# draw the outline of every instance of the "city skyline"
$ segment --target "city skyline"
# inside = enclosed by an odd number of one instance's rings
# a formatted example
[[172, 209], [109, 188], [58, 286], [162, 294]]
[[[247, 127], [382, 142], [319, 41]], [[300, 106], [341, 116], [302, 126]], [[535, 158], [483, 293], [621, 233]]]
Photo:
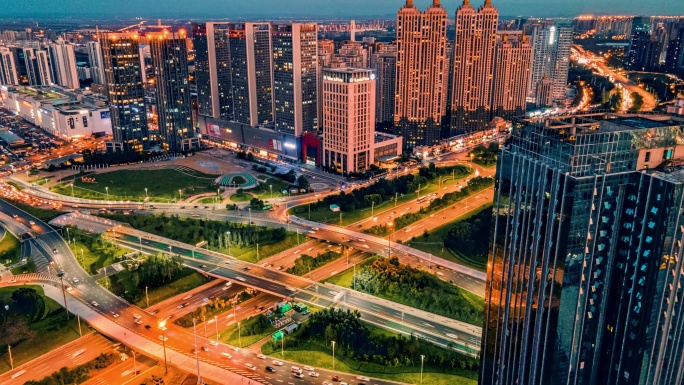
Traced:
[[[278, 16], [286, 18], [291, 16], [318, 17], [391, 17], [394, 9], [403, 2], [395, 0], [380, 0], [370, 3], [360, 0], [350, 0], [343, 2], [324, 0], [320, 3], [309, 0], [294, 0], [286, 2], [271, 0], [259, 0], [255, 2], [230, 4], [216, 0], [205, 1], [200, 5], [179, 0], [160, 1], [156, 0], [137, 4], [133, 8], [127, 2], [113, 3], [97, 0], [86, 3], [81, 0], [57, 0], [46, 3], [34, 0], [23, 4], [22, 8], [6, 10], [6, 16], [34, 19], [39, 18], [67, 16], [72, 17], [106, 17], [110, 18], [147, 17], [178, 17], [217, 18], [267, 17]], [[500, 0], [493, 3], [503, 18], [516, 16], [555, 17], [577, 16], [582, 14], [675, 15], [682, 12], [675, 1], [657, 0], [648, 2], [609, 0], [596, 3], [586, 0], [571, 2], [556, 0], [543, 1], [537, 0]], [[442, 4], [450, 14], [462, 3], [457, 0], [444, 0]], [[415, 3], [420, 8], [425, 8], [431, 1], [420, 0]], [[478, 7], [484, 2], [478, 1], [472, 5]]]

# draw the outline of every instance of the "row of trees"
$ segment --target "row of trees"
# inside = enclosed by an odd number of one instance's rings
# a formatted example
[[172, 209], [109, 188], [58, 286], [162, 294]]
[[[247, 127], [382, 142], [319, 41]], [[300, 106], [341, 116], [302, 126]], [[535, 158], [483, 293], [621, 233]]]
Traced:
[[[336, 355], [346, 356], [358, 361], [373, 363], [386, 366], [411, 366], [420, 364], [420, 355], [425, 354], [427, 364], [443, 367], [476, 369], [477, 365], [477, 360], [457, 353], [453, 351], [436, 347], [413, 336], [406, 337], [402, 335], [392, 336], [371, 333], [370, 329], [360, 320], [360, 314], [357, 310], [351, 311], [344, 311], [333, 309], [325, 309], [311, 314], [308, 322], [302, 324], [296, 333], [294, 338], [286, 338], [284, 342], [285, 347], [297, 349], [298, 346], [314, 342], [324, 343], [327, 348], [332, 340], [336, 341]], [[279, 343], [268, 342], [274, 350], [278, 348]]]
[[476, 325], [482, 325], [482, 318], [483, 306], [475, 306], [464, 297], [458, 287], [443, 281], [431, 273], [405, 265], [401, 265], [395, 256], [390, 259], [377, 259], [372, 264], [364, 266], [356, 276], [356, 289], [365, 292], [386, 297], [407, 305]]
[[[98, 269], [103, 267], [110, 256], [117, 258], [119, 258], [126, 254], [125, 251], [115, 246], [111, 240], [106, 239], [100, 234], [95, 234], [84, 231], [78, 228], [79, 227], [68, 226], [69, 233], [75, 241], [86, 247], [92, 255], [97, 255], [98, 259], [85, 268], [92, 274], [96, 274]], [[72, 247], [74, 254], [78, 255], [79, 251]]]
[[467, 167], [460, 165], [452, 166], [438, 167], [432, 162], [426, 167], [419, 167], [419, 175], [426, 178], [428, 180], [433, 180], [441, 176], [452, 176], [452, 175], [456, 178], [462, 178], [468, 175], [470, 171]]
[[489, 250], [492, 219], [492, 208], [490, 207], [465, 220], [457, 222], [449, 230], [445, 242], [445, 246], [468, 256], [475, 257], [480, 260], [485, 260]]
[[90, 371], [95, 370], [100, 370], [106, 368], [116, 362], [118, 356], [114, 353], [101, 353], [100, 356], [89, 362], [71, 369], [64, 367], [41, 380], [36, 381], [32, 380], [25, 383], [25, 385], [56, 385], [79, 384], [88, 380]]
[[485, 166], [490, 166], [496, 164], [498, 151], [499, 147], [498, 143], [492, 142], [486, 147], [483, 145], [479, 145], [472, 150], [471, 150], [469, 154], [472, 158], [475, 163]]
[[300, 276], [301, 276], [317, 268], [326, 264], [331, 261], [339, 258], [342, 254], [332, 251], [328, 251], [322, 254], [319, 253], [315, 258], [305, 254], [296, 259], [294, 262], [295, 263], [293, 267], [287, 269], [286, 272]]
[[197, 308], [191, 312], [175, 320], [174, 323], [185, 328], [193, 326], [193, 318], [202, 322], [230, 309], [237, 304], [252, 298], [252, 295], [247, 291], [243, 291], [232, 299], [218, 297]]
[[185, 218], [181, 218], [176, 215], [169, 216], [161, 215], [144, 216], [122, 215], [108, 215], [109, 218], [119, 221], [128, 223], [134, 228], [189, 244], [196, 244], [202, 241], [207, 241], [208, 246], [224, 250], [227, 246], [240, 247], [253, 246], [258, 242], [262, 244], [276, 243], [285, 239], [287, 234], [285, 228], [269, 228], [239, 223]]
[[[0, 314], [0, 328], [3, 332], [0, 335], [0, 345], [4, 346], [9, 345], [15, 345], [20, 342], [35, 337], [35, 332], [30, 329], [29, 325], [44, 319], [47, 306], [42, 296], [39, 295], [35, 289], [29, 288], [18, 288], [12, 292], [11, 296], [5, 301], [0, 301], [3, 310]], [[4, 311], [4, 306], [8, 306], [8, 311]]]

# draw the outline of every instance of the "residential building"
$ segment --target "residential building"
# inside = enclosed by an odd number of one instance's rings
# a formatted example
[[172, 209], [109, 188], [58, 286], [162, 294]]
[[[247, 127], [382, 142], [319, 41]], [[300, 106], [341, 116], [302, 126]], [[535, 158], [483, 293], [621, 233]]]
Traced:
[[86, 44], [90, 69], [91, 73], [91, 77], [94, 83], [100, 84], [104, 84], [105, 80], [104, 74], [104, 70], [102, 52], [101, 46], [99, 41], [91, 41]]
[[15, 57], [12, 50], [6, 47], [0, 47], [0, 85], [16, 85], [20, 84], [17, 71], [17, 65], [15, 61]]
[[29, 85], [49, 85], [53, 84], [51, 73], [49, 58], [49, 53], [44, 50], [39, 50], [31, 48], [23, 48], [28, 80]]
[[684, 327], [683, 284], [684, 242], [684, 164], [683, 125], [667, 116], [618, 115], [605, 113], [516, 121], [510, 140], [500, 149], [497, 165], [492, 226], [493, 239], [488, 264], [479, 385], [542, 384], [679, 385], [684, 377], [684, 339], [680, 338]]
[[323, 166], [344, 174], [364, 172], [374, 163], [374, 150], [376, 81], [373, 70], [352, 68], [342, 68], [338, 69], [323, 69]]
[[122, 148], [140, 151], [147, 148], [149, 139], [146, 110], [146, 106], [144, 102], [145, 94], [140, 56], [139, 43], [139, 35], [135, 32], [114, 32], [101, 34], [100, 39], [103, 56], [103, 65], [110, 106], [113, 137], [116, 145], [111, 148]]
[[273, 53], [273, 102], [274, 126], [277, 131], [300, 137], [304, 131], [318, 131], [317, 92], [317, 75], [318, 71], [317, 58], [317, 24], [292, 23], [282, 24], [271, 24], [271, 41]]
[[50, 59], [53, 71], [52, 78], [55, 83], [65, 88], [76, 89], [80, 87], [76, 65], [76, 59], [73, 45], [60, 38], [49, 45], [50, 53]]
[[356, 68], [369, 68], [369, 59], [368, 50], [361, 43], [353, 41], [344, 41], [335, 56], [346, 64], [347, 67]]
[[551, 96], [552, 101], [564, 99], [567, 87], [570, 57], [570, 52], [572, 45], [572, 27], [553, 22], [538, 22], [526, 25], [526, 29], [531, 30], [531, 42], [533, 51], [531, 75], [528, 90], [528, 96], [531, 101], [539, 105], [550, 105], [550, 103], [544, 104], [537, 102], [537, 90], [541, 88], [539, 84], [545, 76], [552, 83]]
[[446, 115], [446, 88], [449, 70], [446, 58], [446, 28], [448, 16], [446, 10], [440, 6], [440, 0], [434, 0], [425, 12], [420, 12], [415, 6], [412, 0], [407, 0], [405, 5], [398, 11], [396, 26], [396, 39], [397, 47], [394, 119], [394, 133], [403, 136], [403, 144], [406, 149], [421, 145], [432, 145], [438, 143], [443, 120]]
[[637, 41], [645, 36], [651, 36], [651, 21], [650, 17], [640, 16], [635, 16], [632, 20], [631, 29], [630, 46], [628, 52], [628, 61], [631, 66], [635, 63], [637, 46]]
[[632, 68], [642, 71], [651, 71], [660, 68], [660, 57], [663, 46], [662, 42], [647, 34], [639, 34], [637, 39], [632, 44], [633, 55], [631, 58], [632, 60], [630, 64]]
[[455, 28], [456, 33], [454, 43], [450, 106], [450, 128], [449, 137], [484, 130], [491, 119], [492, 91], [498, 19], [498, 10], [492, 6], [491, 0], [485, 0], [484, 5], [477, 10], [471, 6], [469, 0], [464, 0], [463, 4], [457, 9]]
[[393, 126], [394, 116], [396, 75], [397, 47], [393, 44], [377, 44], [376, 51], [372, 56], [373, 68], [376, 75], [376, 127], [382, 129], [389, 129]]
[[181, 29], [177, 32], [157, 32], [148, 34], [153, 69], [155, 76], [156, 106], [158, 129], [165, 148], [171, 151], [189, 151], [197, 145], [195, 128], [192, 117], [188, 65], [187, 38], [185, 30]]
[[195, 77], [197, 85], [198, 99], [198, 115], [227, 119], [233, 115], [232, 106], [232, 96], [230, 76], [230, 52], [228, 35], [229, 29], [229, 23], [220, 23], [209, 22], [200, 24], [192, 23], [193, 44], [195, 51]]
[[501, 117], [505, 119], [524, 115], [526, 108], [527, 88], [529, 83], [532, 49], [527, 36], [523, 35], [521, 31], [506, 31], [498, 34], [495, 56], [492, 105], [492, 117]]

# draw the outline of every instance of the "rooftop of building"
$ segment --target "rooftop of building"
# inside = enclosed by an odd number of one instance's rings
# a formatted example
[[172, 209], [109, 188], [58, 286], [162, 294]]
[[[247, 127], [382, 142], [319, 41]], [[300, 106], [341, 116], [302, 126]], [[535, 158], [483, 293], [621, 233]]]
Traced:
[[380, 132], [375, 132], [374, 139], [375, 143], [380, 143], [385, 141], [392, 140], [398, 138], [398, 136], [386, 133]]

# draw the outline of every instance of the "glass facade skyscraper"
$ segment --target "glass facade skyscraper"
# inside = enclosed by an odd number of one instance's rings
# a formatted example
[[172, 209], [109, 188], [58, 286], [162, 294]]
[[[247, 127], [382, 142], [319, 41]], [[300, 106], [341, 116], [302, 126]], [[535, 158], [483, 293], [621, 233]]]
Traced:
[[511, 137], [499, 152], [494, 209], [493, 239], [488, 266], [480, 376], [481, 385], [536, 384], [629, 384], [670, 385], [681, 384], [684, 373], [684, 310], [682, 306], [682, 242], [684, 238], [684, 140], [681, 122], [609, 115], [596, 115], [554, 120], [517, 122]]

